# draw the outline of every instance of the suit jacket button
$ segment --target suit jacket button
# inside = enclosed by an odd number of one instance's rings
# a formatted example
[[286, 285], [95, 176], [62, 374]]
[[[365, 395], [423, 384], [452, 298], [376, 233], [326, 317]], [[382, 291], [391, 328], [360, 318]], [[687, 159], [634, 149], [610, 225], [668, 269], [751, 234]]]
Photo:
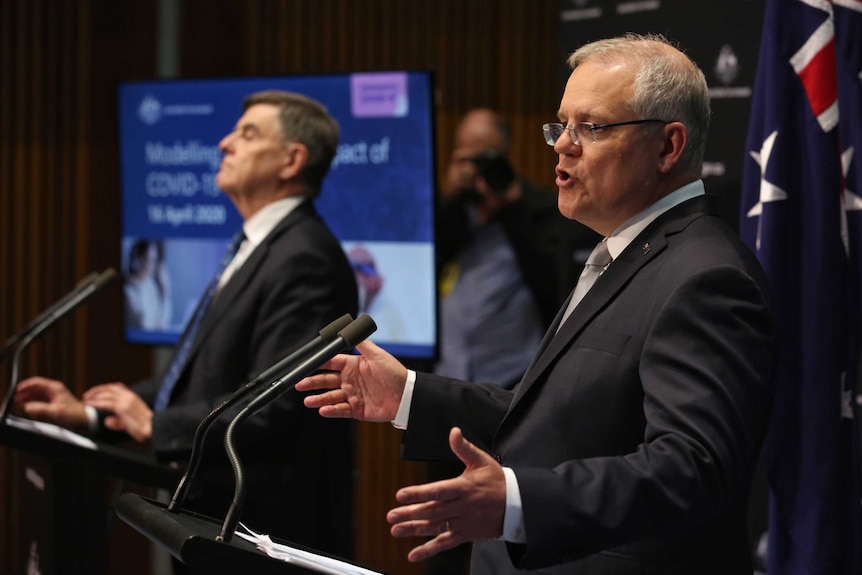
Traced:
[[502, 458], [499, 452], [497, 453], [496, 453], [494, 457], [498, 463], [502, 464]]

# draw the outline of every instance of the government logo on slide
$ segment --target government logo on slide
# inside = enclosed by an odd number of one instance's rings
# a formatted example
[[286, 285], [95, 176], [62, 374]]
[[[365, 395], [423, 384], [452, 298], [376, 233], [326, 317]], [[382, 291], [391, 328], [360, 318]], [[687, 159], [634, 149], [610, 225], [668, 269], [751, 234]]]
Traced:
[[146, 95], [142, 101], [138, 109], [138, 114], [143, 123], [149, 125], [153, 125], [159, 121], [162, 115], [161, 104], [158, 100], [151, 95]]

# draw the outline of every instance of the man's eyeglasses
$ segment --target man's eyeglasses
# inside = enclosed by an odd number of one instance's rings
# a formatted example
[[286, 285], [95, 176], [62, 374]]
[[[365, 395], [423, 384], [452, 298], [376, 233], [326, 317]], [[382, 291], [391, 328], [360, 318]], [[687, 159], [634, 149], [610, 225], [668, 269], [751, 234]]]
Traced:
[[581, 122], [570, 125], [564, 125], [560, 123], [547, 123], [543, 125], [543, 131], [546, 143], [550, 146], [554, 146], [562, 135], [564, 131], [568, 131], [574, 144], [580, 146], [584, 140], [592, 143], [596, 143], [596, 132], [618, 126], [660, 122], [667, 125], [667, 121], [656, 119], [642, 119], [636, 120], [605, 124], [597, 124], [590, 122]]

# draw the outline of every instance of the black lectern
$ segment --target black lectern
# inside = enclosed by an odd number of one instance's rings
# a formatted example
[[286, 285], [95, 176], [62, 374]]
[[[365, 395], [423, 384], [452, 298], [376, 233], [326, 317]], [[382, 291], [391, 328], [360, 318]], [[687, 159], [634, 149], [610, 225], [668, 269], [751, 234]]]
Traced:
[[[216, 540], [222, 526], [222, 521], [184, 510], [179, 512], [168, 511], [166, 505], [132, 493], [124, 493], [116, 500], [115, 509], [120, 518], [173, 555], [196, 573], [211, 575], [232, 575], [238, 573], [253, 573], [261, 575], [293, 575], [323, 573], [333, 574], [338, 573], [351, 574], [380, 573], [357, 566], [353, 567], [342, 559], [337, 559], [346, 565], [342, 571], [299, 563], [291, 563], [269, 557], [252, 543], [236, 537], [227, 542]], [[312, 550], [293, 544], [289, 545], [321, 557], [329, 557]]]
[[[95, 446], [91, 448], [62, 438], [75, 435], [49, 424], [27, 420], [10, 415], [7, 420], [0, 425], [0, 443], [31, 453], [44, 456], [53, 460], [74, 462], [99, 469], [107, 474], [157, 488], [173, 489], [181, 475], [181, 470], [158, 463], [152, 455], [97, 440], [88, 440]], [[39, 430], [57, 428], [60, 433], [55, 436]]]
[[[283, 543], [292, 549], [288, 560], [275, 559], [240, 537], [233, 537], [238, 521], [244, 495], [244, 487], [242, 465], [233, 440], [235, 428], [268, 403], [287, 391], [338, 353], [346, 353], [376, 330], [376, 324], [366, 313], [354, 320], [347, 314], [320, 331], [319, 336], [244, 386], [212, 411], [200, 424], [196, 431], [189, 463], [170, 504], [166, 505], [129, 493], [121, 495], [115, 503], [115, 510], [120, 518], [166, 550], [192, 570], [203, 575], [245, 573], [290, 575], [312, 573], [326, 573], [332, 575], [382, 575], [376, 572], [295, 544]], [[183, 510], [183, 503], [189, 482], [193, 480], [200, 461], [201, 446], [212, 423], [230, 405], [246, 400], [251, 394], [252, 398], [232, 419], [225, 433], [224, 445], [233, 469], [236, 485], [233, 500], [224, 519], [219, 520]]]
[[115, 445], [90, 440], [53, 426], [10, 416], [0, 426], [0, 443], [20, 451], [22, 476], [19, 480], [19, 504], [23, 510], [21, 523], [18, 527], [19, 553], [28, 566], [44, 573], [86, 573], [96, 575], [106, 573], [109, 517], [110, 513], [109, 478], [114, 477], [153, 487], [171, 489], [179, 479], [180, 471], [157, 463], [151, 456]]

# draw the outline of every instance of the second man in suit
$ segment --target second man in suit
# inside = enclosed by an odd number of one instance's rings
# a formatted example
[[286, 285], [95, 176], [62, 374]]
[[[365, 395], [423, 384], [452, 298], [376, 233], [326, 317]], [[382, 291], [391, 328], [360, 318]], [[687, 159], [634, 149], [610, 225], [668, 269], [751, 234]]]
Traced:
[[[15, 397], [27, 414], [79, 429], [88, 428], [88, 409], [108, 414], [89, 426], [126, 433], [141, 443], [149, 444], [159, 460], [183, 462], [187, 458], [198, 423], [219, 403], [245, 383], [318, 334], [319, 329], [346, 313], [357, 314], [357, 290], [353, 272], [339, 243], [316, 211], [312, 201], [317, 196], [338, 146], [339, 125], [318, 102], [297, 94], [275, 90], [256, 93], [245, 99], [243, 115], [219, 145], [224, 154], [216, 182], [242, 215], [244, 239], [215, 285], [213, 298], [192, 335], [187, 327], [188, 350], [183, 351], [182, 339], [168, 372], [175, 368], [175, 378], [166, 375], [129, 387], [119, 382], [94, 386], [78, 401], [60, 381], [37, 377], [22, 382]], [[245, 422], [237, 433], [238, 448], [246, 471], [247, 493], [241, 519], [252, 529], [343, 556], [351, 555], [352, 438], [348, 422], [323, 422], [303, 408], [300, 394], [289, 392]], [[230, 418], [226, 413], [209, 432], [208, 448], [186, 507], [221, 519], [233, 497], [234, 479], [220, 439]]]

